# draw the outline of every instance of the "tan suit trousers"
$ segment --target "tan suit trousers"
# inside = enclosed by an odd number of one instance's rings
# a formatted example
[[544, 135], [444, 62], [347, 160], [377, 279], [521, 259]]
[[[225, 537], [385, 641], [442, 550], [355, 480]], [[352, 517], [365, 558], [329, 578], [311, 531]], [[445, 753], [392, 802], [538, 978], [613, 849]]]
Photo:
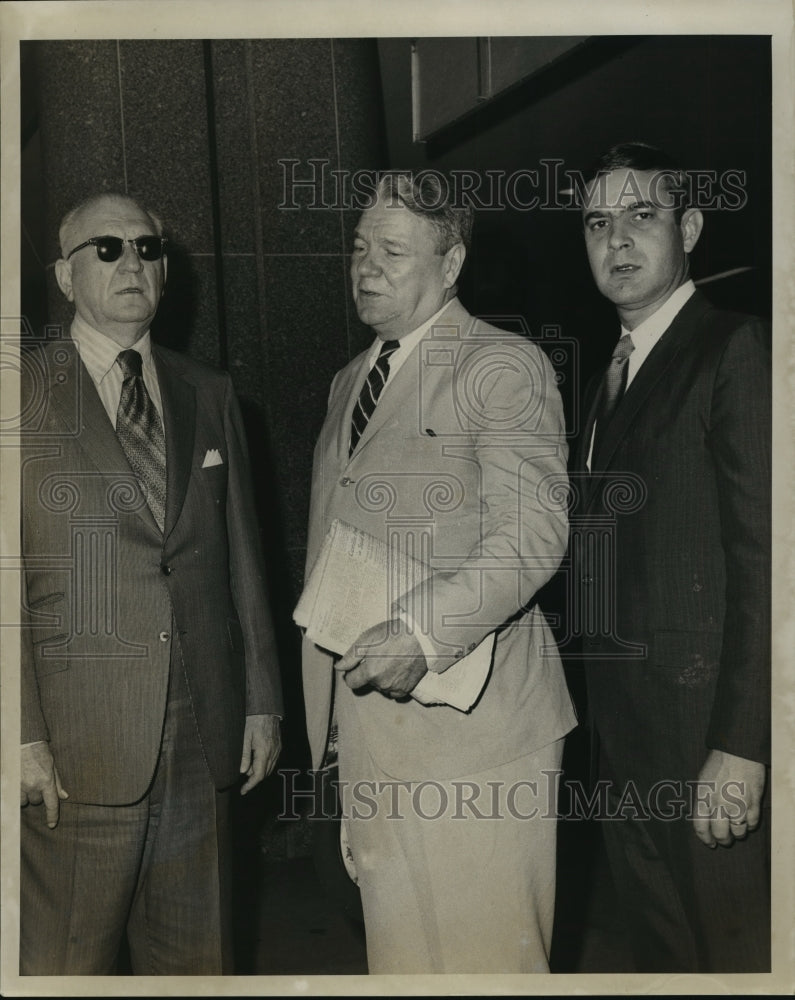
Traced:
[[[533, 753], [482, 772], [454, 779], [399, 781], [378, 768], [363, 741], [354, 695], [343, 681], [337, 684], [336, 707], [339, 726], [339, 766], [346, 831], [356, 869], [366, 926], [369, 973], [547, 973], [555, 902], [556, 794], [563, 747], [563, 738]], [[429, 706], [428, 711], [450, 711]]]

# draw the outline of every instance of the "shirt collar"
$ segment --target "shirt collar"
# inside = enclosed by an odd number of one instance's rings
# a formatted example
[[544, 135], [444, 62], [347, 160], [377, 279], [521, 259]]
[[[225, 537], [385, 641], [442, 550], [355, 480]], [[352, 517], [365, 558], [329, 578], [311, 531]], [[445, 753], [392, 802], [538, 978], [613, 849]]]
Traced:
[[[457, 297], [444, 303], [441, 308], [437, 311], [416, 329], [400, 338], [398, 342], [399, 348], [392, 355], [390, 361], [390, 370], [392, 374], [399, 365], [412, 351], [444, 311], [450, 306], [453, 301], [457, 301]], [[371, 359], [373, 363], [377, 357], [383, 342], [381, 338], [377, 337], [371, 350]]]
[[[123, 348], [113, 340], [94, 328], [76, 313], [71, 326], [71, 336], [76, 345], [81, 358], [95, 383], [101, 382], [113, 367], [119, 354]], [[131, 348], [141, 355], [144, 367], [152, 363], [152, 355], [150, 331], [147, 330]]]
[[692, 280], [687, 280], [672, 293], [659, 309], [631, 331], [622, 326], [621, 335], [630, 334], [636, 349], [645, 343], [653, 346], [670, 325], [675, 317], [695, 291], [695, 286]]

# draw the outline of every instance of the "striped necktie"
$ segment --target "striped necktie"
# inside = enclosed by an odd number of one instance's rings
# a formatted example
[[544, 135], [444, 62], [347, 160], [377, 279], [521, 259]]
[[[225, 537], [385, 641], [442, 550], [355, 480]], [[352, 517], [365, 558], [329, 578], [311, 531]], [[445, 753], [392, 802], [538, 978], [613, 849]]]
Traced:
[[605, 432], [612, 416], [626, 388], [629, 356], [635, 350], [630, 334], [625, 334], [618, 341], [603, 379], [601, 398], [596, 420], [592, 451], [591, 468], [595, 469], [598, 465], [599, 451], [603, 443]]
[[161, 418], [145, 386], [142, 375], [142, 357], [136, 350], [125, 350], [120, 353], [116, 360], [123, 373], [123, 383], [117, 413], [116, 433], [160, 530], [164, 531], [166, 492], [166, 451], [164, 433]]
[[374, 411], [389, 374], [389, 358], [400, 346], [397, 340], [383, 342], [377, 361], [369, 373], [353, 410], [350, 439], [349, 456], [352, 454], [366, 426]]

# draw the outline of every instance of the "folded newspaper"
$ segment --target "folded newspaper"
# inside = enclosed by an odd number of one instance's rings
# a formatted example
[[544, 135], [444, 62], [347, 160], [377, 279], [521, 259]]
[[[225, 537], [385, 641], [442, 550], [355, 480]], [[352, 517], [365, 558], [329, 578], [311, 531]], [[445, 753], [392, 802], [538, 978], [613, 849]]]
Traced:
[[[432, 571], [426, 564], [390, 549], [386, 543], [336, 518], [331, 525], [293, 615], [295, 621], [317, 645], [339, 655], [344, 654], [367, 628], [393, 617], [392, 602], [418, 585]], [[426, 705], [445, 704], [466, 712], [479, 697], [490, 670], [495, 637], [493, 631], [471, 652], [440, 673], [429, 670], [410, 694]]]

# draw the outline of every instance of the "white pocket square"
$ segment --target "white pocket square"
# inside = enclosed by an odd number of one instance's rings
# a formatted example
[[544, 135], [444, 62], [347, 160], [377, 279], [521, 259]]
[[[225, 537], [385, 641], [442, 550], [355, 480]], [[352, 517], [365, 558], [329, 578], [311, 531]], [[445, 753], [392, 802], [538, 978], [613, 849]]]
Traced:
[[223, 460], [218, 449], [208, 449], [205, 455], [202, 468], [207, 468], [223, 464]]

